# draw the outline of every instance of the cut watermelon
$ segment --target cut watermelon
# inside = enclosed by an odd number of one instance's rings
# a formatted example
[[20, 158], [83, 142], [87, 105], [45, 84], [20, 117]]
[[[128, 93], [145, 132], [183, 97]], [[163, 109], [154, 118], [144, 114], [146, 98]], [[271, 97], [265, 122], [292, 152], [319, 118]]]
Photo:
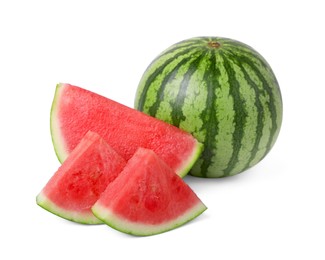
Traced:
[[113, 181], [126, 165], [126, 161], [120, 156], [96, 133], [89, 131], [71, 153], [58, 170], [49, 181], [37, 197], [37, 204], [47, 210], [63, 218], [77, 222], [87, 224], [96, 224], [103, 223], [92, 214], [91, 208], [105, 189], [109, 183]]
[[141, 236], [152, 235], [164, 232], [175, 228], [189, 221], [204, 212], [207, 208], [180, 176], [179, 176], [151, 150], [139, 148], [132, 158], [128, 162], [126, 166], [113, 183], [110, 183], [92, 208], [93, 214], [110, 226], [120, 231], [131, 234]]
[[171, 167], [175, 172], [181, 176], [185, 176], [201, 153], [202, 149], [202, 144], [197, 141], [193, 136], [178, 128], [133, 109], [82, 88], [66, 84], [58, 84], [56, 90], [51, 112], [51, 131], [54, 148], [59, 159], [62, 163], [89, 129], [90, 130], [96, 132], [104, 138], [125, 160], [129, 160], [139, 147], [151, 149]]

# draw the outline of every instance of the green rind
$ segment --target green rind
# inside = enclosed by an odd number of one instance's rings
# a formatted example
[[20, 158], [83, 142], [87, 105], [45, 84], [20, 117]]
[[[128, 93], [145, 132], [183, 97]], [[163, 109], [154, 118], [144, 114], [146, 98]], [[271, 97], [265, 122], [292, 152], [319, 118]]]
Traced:
[[189, 156], [187, 160], [183, 162], [183, 165], [181, 165], [180, 169], [177, 171], [179, 176], [183, 178], [184, 177], [186, 176], [202, 153], [202, 152], [204, 148], [203, 144], [199, 142], [197, 142], [193, 150], [193, 152], [191, 156]]
[[60, 83], [56, 85], [56, 87], [54, 97], [52, 103], [50, 115], [50, 128], [52, 141], [55, 152], [57, 157], [61, 164], [68, 156], [68, 155], [66, 151], [67, 150], [64, 146], [64, 142], [61, 137], [59, 123], [57, 119], [57, 115], [58, 111], [57, 112], [58, 106], [57, 108], [58, 100], [60, 99], [62, 83]]
[[198, 203], [190, 209], [181, 216], [171, 221], [162, 224], [150, 225], [142, 223], [137, 223], [128, 221], [117, 215], [113, 212], [99, 203], [97, 203], [92, 207], [92, 211], [95, 216], [100, 219], [109, 226], [119, 231], [136, 236], [147, 236], [159, 234], [176, 228], [190, 221], [198, 216], [204, 212], [208, 208], [201, 202]]
[[103, 222], [92, 214], [91, 213], [87, 214], [83, 214], [78, 211], [79, 212], [75, 211], [66, 210], [60, 207], [59, 207], [49, 199], [48, 198], [43, 192], [41, 192], [37, 195], [36, 200], [36, 202], [39, 206], [48, 211], [58, 216], [71, 221], [83, 224], [102, 224]]
[[[264, 58], [248, 45], [231, 39], [215, 37], [198, 37], [183, 41], [172, 46], [165, 51], [152, 62], [143, 75], [138, 87], [135, 102], [135, 108], [177, 126], [190, 133], [205, 145], [202, 154], [193, 167], [190, 174], [202, 177], [223, 177], [237, 174], [246, 170], [261, 161], [272, 148], [278, 136], [282, 121], [282, 99], [279, 85], [271, 68]], [[216, 41], [221, 44], [219, 48], [212, 48], [207, 45], [212, 41]]]

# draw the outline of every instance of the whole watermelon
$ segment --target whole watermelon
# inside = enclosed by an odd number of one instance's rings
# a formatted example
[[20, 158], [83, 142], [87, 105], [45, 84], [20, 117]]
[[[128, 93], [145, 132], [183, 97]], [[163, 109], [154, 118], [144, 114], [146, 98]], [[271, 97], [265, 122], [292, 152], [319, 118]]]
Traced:
[[238, 174], [255, 165], [265, 157], [274, 144], [278, 136], [282, 121], [282, 98], [277, 80], [271, 68], [265, 59], [251, 47], [238, 41], [226, 38], [216, 37], [197, 37], [182, 41], [173, 45], [159, 55], [149, 66], [142, 76], [136, 93], [135, 108], [187, 131], [204, 144], [204, 151], [191, 170], [190, 175], [205, 177], [223, 177]]

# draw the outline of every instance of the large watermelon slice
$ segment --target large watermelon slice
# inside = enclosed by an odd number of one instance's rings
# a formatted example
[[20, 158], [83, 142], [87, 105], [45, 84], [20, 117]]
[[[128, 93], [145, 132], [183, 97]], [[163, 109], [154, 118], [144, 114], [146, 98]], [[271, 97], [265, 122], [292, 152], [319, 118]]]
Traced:
[[189, 221], [204, 212], [207, 208], [180, 176], [179, 176], [151, 150], [139, 148], [132, 158], [128, 162], [126, 166], [114, 181], [108, 185], [106, 189], [92, 208], [93, 214], [110, 226], [120, 231], [131, 234], [142, 236], [158, 234], [175, 228]]
[[51, 131], [53, 143], [59, 160], [63, 162], [85, 134], [89, 130], [96, 132], [101, 136], [124, 158], [128, 161], [139, 147], [151, 149], [169, 165], [179, 176], [184, 176], [190, 169], [201, 153], [202, 145], [193, 136], [178, 128], [134, 109], [128, 107], [85, 89], [67, 84], [58, 84], [56, 90], [51, 111]]
[[52, 177], [37, 197], [37, 204], [47, 210], [66, 219], [85, 224], [103, 223], [92, 214], [91, 208], [105, 189], [109, 183], [113, 181], [126, 165], [126, 161], [119, 155], [96, 133], [89, 131], [71, 153], [58, 170]]

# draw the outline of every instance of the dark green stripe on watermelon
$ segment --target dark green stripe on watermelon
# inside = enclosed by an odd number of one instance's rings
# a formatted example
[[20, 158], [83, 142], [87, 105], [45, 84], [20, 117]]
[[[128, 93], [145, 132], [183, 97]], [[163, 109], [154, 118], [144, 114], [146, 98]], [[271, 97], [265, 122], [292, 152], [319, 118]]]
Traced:
[[207, 95], [206, 108], [203, 112], [201, 116], [204, 125], [206, 129], [206, 137], [203, 144], [205, 148], [203, 151], [202, 156], [204, 159], [201, 166], [201, 171], [206, 178], [205, 173], [207, 173], [210, 165], [211, 165], [214, 154], [213, 152], [216, 148], [216, 142], [211, 142], [218, 134], [218, 123], [216, 115], [216, 111], [213, 104], [217, 97], [216, 94], [215, 89], [219, 87], [218, 77], [220, 73], [216, 65], [216, 59], [214, 51], [210, 51], [207, 56], [210, 62], [210, 64], [207, 68], [204, 74], [203, 81], [206, 82], [207, 88]]
[[[169, 82], [175, 78], [178, 72], [181, 67], [189, 62], [191, 62], [192, 58], [191, 56], [182, 59], [182, 61], [177, 64], [173, 70], [170, 70], [168, 74], [166, 75], [161, 83], [159, 90], [157, 92], [157, 100], [163, 100], [164, 98], [164, 91], [166, 86]], [[178, 92], [177, 97], [178, 97], [174, 105], [178, 105], [180, 107], [183, 102], [180, 99], [185, 96], [186, 90], [186, 83], [182, 84], [185, 81], [183, 80], [181, 84]], [[159, 107], [160, 103], [161, 102], [156, 102], [150, 109], [150, 114], [152, 115], [156, 115], [156, 113]], [[173, 124], [177, 126], [178, 126], [177, 120], [177, 116], [173, 116]], [[188, 70], [184, 76], [185, 79], [187, 75], [192, 70]], [[172, 111], [180, 111], [180, 109], [176, 109]]]
[[233, 168], [237, 165], [238, 161], [238, 155], [242, 145], [241, 143], [244, 135], [244, 131], [243, 127], [246, 123], [247, 114], [246, 107], [240, 93], [240, 84], [236, 78], [236, 71], [232, 67], [228, 58], [223, 57], [224, 59], [224, 65], [228, 75], [229, 80], [231, 83], [230, 94], [235, 100], [233, 109], [236, 111], [234, 120], [235, 130], [233, 133], [233, 152], [231, 157], [228, 163], [228, 167], [224, 171], [225, 176], [230, 174]]
[[[164, 55], [166, 55], [172, 53], [173, 55], [162, 64], [155, 68], [155, 70], [150, 74], [146, 84], [144, 85], [143, 89], [143, 93], [147, 93], [148, 90], [152, 83], [152, 82], [156, 80], [158, 76], [162, 75], [163, 71], [167, 65], [168, 65], [173, 61], [180, 57], [184, 58], [183, 56], [185, 55], [185, 60], [188, 55], [189, 51], [191, 51], [191, 49], [186, 49], [183, 51], [181, 51], [176, 54], [173, 54], [174, 48], [169, 51]], [[140, 96], [139, 103], [139, 110], [143, 110], [147, 98], [146, 94]], [[156, 63], [155, 62], [154, 60], [148, 68], [151, 68], [152, 65]], [[161, 100], [159, 98], [159, 94], [157, 92], [157, 100]], [[152, 113], [155, 113], [154, 108], [149, 108], [152, 109]], [[158, 90], [158, 92], [162, 92], [159, 89]], [[159, 63], [159, 60], [155, 61]], [[172, 73], [172, 72], [173, 71], [169, 72]]]
[[255, 136], [256, 136], [255, 140], [254, 145], [251, 151], [251, 154], [246, 164], [243, 169], [244, 170], [248, 168], [251, 162], [255, 157], [258, 151], [258, 147], [262, 136], [263, 134], [262, 129], [263, 131], [263, 107], [260, 98], [260, 92], [257, 85], [256, 84], [251, 78], [248, 71], [244, 68], [244, 66], [240, 64], [241, 65], [239, 65], [244, 74], [244, 77], [250, 86], [251, 85], [254, 91], [256, 97], [255, 100], [255, 105], [257, 109], [258, 114], [257, 115], [257, 123], [256, 132]]
[[158, 118], [175, 125], [193, 134], [205, 147], [201, 156], [190, 172], [192, 175], [204, 177], [222, 177], [237, 174], [251, 167], [263, 159], [273, 146], [278, 136], [282, 120], [282, 99], [277, 80], [270, 67], [263, 57], [247, 45], [231, 39], [200, 37], [186, 40], [172, 46], [156, 58], [145, 71], [138, 88], [135, 103], [136, 108]]

